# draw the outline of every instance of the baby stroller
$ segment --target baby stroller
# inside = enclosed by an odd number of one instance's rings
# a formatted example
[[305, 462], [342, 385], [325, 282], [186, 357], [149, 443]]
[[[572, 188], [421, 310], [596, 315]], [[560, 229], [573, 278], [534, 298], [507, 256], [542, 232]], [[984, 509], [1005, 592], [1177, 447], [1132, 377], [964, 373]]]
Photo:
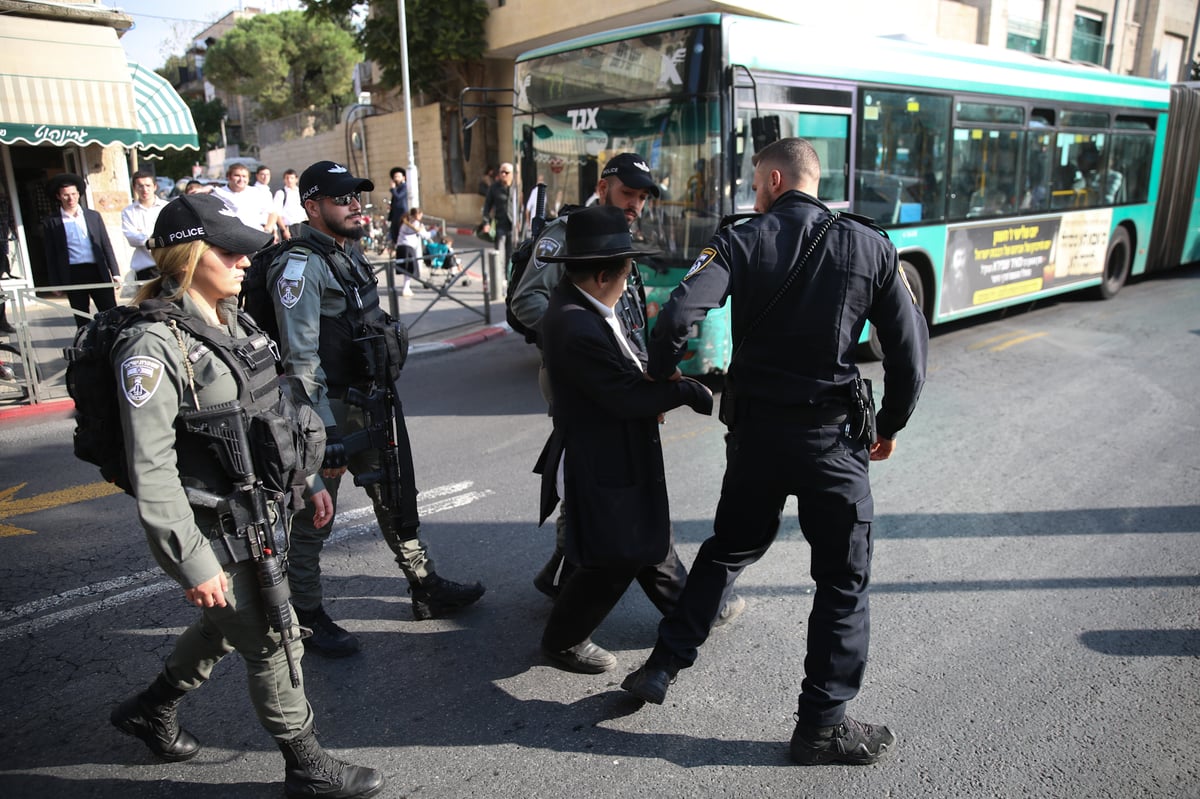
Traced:
[[[450, 243], [443, 241], [425, 241], [425, 259], [434, 275], [441, 273], [445, 279], [443, 285], [448, 284], [459, 270], [460, 265]], [[464, 285], [469, 285], [469, 280], [464, 277], [460, 282]]]

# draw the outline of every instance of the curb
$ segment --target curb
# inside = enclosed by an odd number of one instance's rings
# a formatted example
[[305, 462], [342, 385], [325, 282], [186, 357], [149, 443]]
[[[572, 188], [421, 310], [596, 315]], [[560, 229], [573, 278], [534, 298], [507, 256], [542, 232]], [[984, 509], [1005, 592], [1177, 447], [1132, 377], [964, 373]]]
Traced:
[[[413, 344], [410, 348], [409, 357], [433, 354], [471, 347], [508, 334], [512, 330], [505, 322], [499, 325], [486, 328], [443, 341]], [[74, 410], [74, 401], [68, 397], [34, 404], [0, 407], [0, 424], [13, 422], [25, 419], [44, 418], [60, 414], [66, 419]]]

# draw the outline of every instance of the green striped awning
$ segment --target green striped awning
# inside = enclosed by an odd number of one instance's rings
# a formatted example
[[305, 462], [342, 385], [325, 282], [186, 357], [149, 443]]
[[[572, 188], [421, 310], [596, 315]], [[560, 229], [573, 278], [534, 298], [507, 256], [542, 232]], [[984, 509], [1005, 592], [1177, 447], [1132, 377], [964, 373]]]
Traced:
[[128, 66], [132, 78], [138, 129], [138, 146], [164, 149], [198, 149], [197, 133], [190, 109], [168, 81], [156, 73], [134, 62], [129, 62]]

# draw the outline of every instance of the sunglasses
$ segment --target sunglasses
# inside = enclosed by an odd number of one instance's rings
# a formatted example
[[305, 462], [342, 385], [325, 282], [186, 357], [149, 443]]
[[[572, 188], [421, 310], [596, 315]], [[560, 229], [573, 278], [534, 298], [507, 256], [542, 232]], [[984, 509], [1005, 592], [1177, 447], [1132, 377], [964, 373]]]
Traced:
[[334, 197], [332, 196], [324, 196], [314, 199], [326, 199], [336, 206], [347, 206], [354, 202], [361, 202], [360, 197], [360, 193], [356, 192], [346, 194]]

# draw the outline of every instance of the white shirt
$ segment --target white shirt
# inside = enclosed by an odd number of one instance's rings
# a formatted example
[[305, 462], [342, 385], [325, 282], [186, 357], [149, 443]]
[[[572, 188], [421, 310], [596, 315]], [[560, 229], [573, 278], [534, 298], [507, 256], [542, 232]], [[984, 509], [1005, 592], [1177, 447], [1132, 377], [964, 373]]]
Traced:
[[167, 202], [156, 196], [152, 205], [148, 208], [135, 201], [122, 211], [122, 232], [134, 251], [129, 268], [135, 271], [155, 266], [154, 259], [144, 244], [152, 234], [155, 223], [162, 208], [166, 206]]
[[280, 218], [285, 226], [302, 223], [308, 218], [300, 199], [298, 186], [290, 189], [286, 187], [276, 192], [274, 196], [274, 211]]
[[265, 230], [267, 222], [272, 212], [272, 202], [269, 192], [249, 187], [235, 194], [226, 187], [218, 187], [213, 190], [213, 195], [218, 197], [232, 209], [241, 221], [249, 226], [261, 231]]

